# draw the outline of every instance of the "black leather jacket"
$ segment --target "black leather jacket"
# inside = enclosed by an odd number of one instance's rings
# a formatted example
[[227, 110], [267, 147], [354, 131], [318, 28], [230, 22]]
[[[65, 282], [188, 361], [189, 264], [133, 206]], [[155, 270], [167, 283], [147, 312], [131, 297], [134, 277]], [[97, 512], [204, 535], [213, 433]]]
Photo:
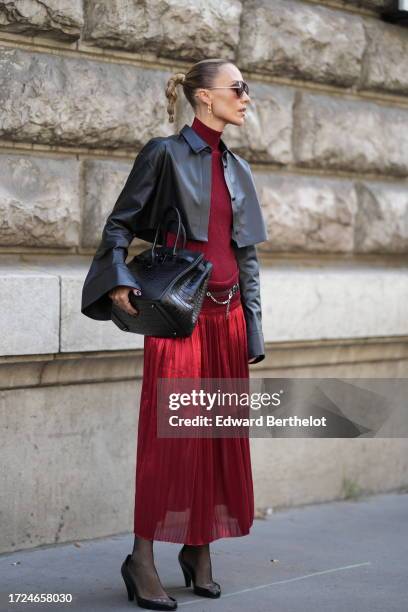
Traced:
[[[211, 192], [211, 147], [186, 123], [179, 133], [165, 137], [154, 137], [147, 142], [137, 156], [129, 176], [104, 226], [100, 244], [96, 252], [83, 286], [81, 312], [88, 317], [99, 320], [109, 320], [111, 316], [111, 301], [107, 293], [117, 285], [138, 286], [125, 263], [129, 246], [134, 237], [153, 242], [158, 223], [165, 207], [172, 204], [179, 208], [188, 239], [207, 241]], [[259, 268], [255, 244], [269, 239], [249, 165], [246, 161], [229, 149], [221, 139], [222, 157], [226, 182], [231, 198], [233, 215], [232, 244], [238, 261], [240, 291], [246, 322], [248, 345], [248, 358], [257, 357], [255, 363], [265, 358], [260, 295]], [[175, 231], [171, 223], [168, 229]]]

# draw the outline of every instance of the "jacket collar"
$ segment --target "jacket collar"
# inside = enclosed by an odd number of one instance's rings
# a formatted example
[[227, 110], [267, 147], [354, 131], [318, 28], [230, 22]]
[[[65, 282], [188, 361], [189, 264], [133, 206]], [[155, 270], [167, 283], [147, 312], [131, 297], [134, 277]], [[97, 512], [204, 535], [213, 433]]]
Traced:
[[[203, 149], [210, 148], [208, 144], [202, 139], [192, 127], [187, 124], [186, 123], [180, 131], [180, 134], [183, 136], [195, 153], [199, 153]], [[228, 148], [224, 141], [220, 137], [220, 147], [223, 153], [227, 151], [237, 159], [238, 159], [236, 155]]]

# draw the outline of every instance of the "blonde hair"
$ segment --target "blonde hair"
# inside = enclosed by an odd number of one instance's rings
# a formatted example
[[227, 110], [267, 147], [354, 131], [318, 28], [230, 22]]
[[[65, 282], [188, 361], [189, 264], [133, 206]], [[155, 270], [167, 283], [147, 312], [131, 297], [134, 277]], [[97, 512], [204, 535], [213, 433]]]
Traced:
[[183, 92], [195, 112], [197, 104], [194, 94], [196, 89], [211, 87], [217, 75], [219, 69], [222, 65], [234, 63], [232, 61], [220, 58], [215, 58], [200, 61], [194, 64], [185, 74], [180, 72], [176, 73], [169, 78], [166, 87], [165, 94], [168, 100], [167, 111], [170, 123], [174, 123], [175, 107], [178, 96], [177, 91], [177, 85], [181, 84], [183, 88]]

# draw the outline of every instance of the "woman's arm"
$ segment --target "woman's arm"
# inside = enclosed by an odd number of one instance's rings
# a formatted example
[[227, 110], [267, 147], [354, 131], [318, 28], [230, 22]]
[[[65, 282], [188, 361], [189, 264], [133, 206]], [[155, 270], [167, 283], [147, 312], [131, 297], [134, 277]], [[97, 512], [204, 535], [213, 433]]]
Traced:
[[236, 256], [239, 269], [239, 281], [241, 296], [247, 329], [247, 336], [248, 358], [251, 363], [257, 363], [263, 360], [265, 357], [264, 341], [262, 327], [262, 316], [260, 292], [259, 266], [255, 244], [242, 247], [238, 247], [232, 242]]
[[153, 138], [146, 143], [137, 156], [127, 180], [104, 226], [101, 241], [94, 257], [83, 285], [81, 311], [84, 315], [97, 320], [109, 320], [111, 316], [111, 309], [112, 303], [108, 293], [117, 286], [129, 286], [129, 292], [133, 288], [140, 288], [125, 263], [129, 246], [134, 237], [134, 230], [137, 226], [139, 216], [142, 210], [147, 206], [154, 189], [163, 154], [163, 149], [157, 139]]

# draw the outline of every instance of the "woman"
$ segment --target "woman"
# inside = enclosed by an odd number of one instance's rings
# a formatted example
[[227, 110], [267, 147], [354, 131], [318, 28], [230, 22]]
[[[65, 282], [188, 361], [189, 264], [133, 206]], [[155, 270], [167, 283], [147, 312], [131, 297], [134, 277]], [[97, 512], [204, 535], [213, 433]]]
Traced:
[[[244, 122], [244, 110], [249, 102], [248, 87], [235, 64], [220, 58], [197, 62], [186, 74], [178, 73], [169, 79], [166, 91], [170, 123], [174, 121], [176, 86], [180, 84], [195, 113], [192, 126], [185, 125], [179, 134], [151, 139], [139, 154], [124, 188], [105, 226], [102, 240], [84, 285], [82, 312], [95, 319], [109, 319], [107, 296], [128, 313], [138, 316], [129, 299], [130, 291], [141, 291], [124, 264], [129, 243], [135, 235], [153, 242], [157, 219], [165, 197], [176, 191], [189, 239], [184, 248], [201, 251], [213, 265], [205, 299], [192, 335], [184, 338], [166, 338], [145, 336], [143, 380], [139, 415], [134, 522], [134, 548], [122, 565], [122, 574], [131, 600], [135, 595], [140, 606], [151, 609], [171, 610], [178, 604], [163, 588], [154, 564], [153, 540], [185, 543], [178, 556], [187, 587], [193, 579], [194, 593], [206, 597], [220, 597], [221, 587], [212, 577], [209, 542], [222, 537], [236, 537], [248, 534], [253, 521], [254, 503], [249, 438], [158, 438], [156, 434], [156, 386], [158, 378], [188, 378], [197, 376], [212, 378], [249, 378], [248, 363], [256, 363], [264, 358], [259, 282], [259, 268], [254, 244], [268, 238], [248, 163], [227, 148], [221, 137], [224, 126], [229, 123], [240, 127]], [[174, 245], [175, 233], [168, 232], [167, 245]]]

